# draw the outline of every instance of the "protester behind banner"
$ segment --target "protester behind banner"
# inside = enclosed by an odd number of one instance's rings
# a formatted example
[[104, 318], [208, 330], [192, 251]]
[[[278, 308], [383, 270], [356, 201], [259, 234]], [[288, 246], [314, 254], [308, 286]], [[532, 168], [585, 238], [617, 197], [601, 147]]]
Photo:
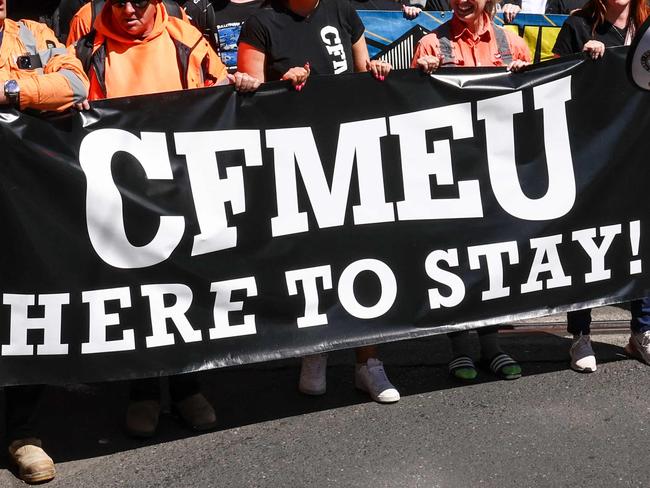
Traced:
[[645, 0], [629, 0], [620, 4], [602, 0], [590, 0], [583, 8], [567, 18], [561, 30], [553, 50], [556, 55], [561, 56], [583, 51], [595, 59], [604, 56], [605, 48], [623, 45], [630, 45], [636, 31], [647, 18], [650, 10]]
[[[583, 8], [572, 15], [565, 21], [553, 50], [557, 57], [583, 51], [593, 59], [598, 59], [605, 55], [606, 48], [630, 44], [635, 32], [648, 17], [650, 10], [645, 0], [632, 0], [618, 3], [601, 0], [589, 0]], [[590, 339], [591, 323], [591, 309], [585, 309], [567, 313], [567, 331], [573, 335], [573, 341], [570, 350], [571, 368], [579, 372], [594, 372], [597, 368], [597, 363]], [[630, 324], [631, 334], [625, 350], [628, 355], [635, 357], [650, 365], [650, 296], [632, 302], [630, 307], [632, 315]]]
[[[240, 38], [239, 69], [265, 81], [289, 80], [298, 92], [302, 90], [311, 72], [315, 74], [337, 74], [370, 71], [375, 78], [383, 80], [392, 67], [384, 61], [370, 61], [365, 41], [363, 23], [348, 0], [330, 0], [321, 3], [317, 0], [290, 0], [286, 3], [279, 1], [272, 2], [272, 8], [261, 10], [250, 17], [244, 25]], [[355, 386], [370, 395], [373, 400], [382, 403], [397, 402], [400, 398], [399, 393], [388, 379], [375, 345], [356, 348]], [[326, 391], [326, 376], [327, 354], [318, 354], [303, 357], [298, 388], [302, 393], [310, 395], [323, 395]]]
[[[164, 2], [143, 0], [132, 2], [111, 1], [105, 5], [94, 22], [94, 30], [79, 40], [76, 46], [77, 54], [88, 71], [90, 82], [89, 99], [93, 100], [179, 90], [232, 82], [239, 91], [254, 91], [260, 82], [243, 73], [228, 75], [223, 64], [199, 31], [188, 22], [169, 15]], [[208, 430], [216, 426], [216, 416], [213, 408], [201, 392], [196, 375], [187, 374], [169, 377], [170, 393], [174, 406], [187, 426], [196, 431]], [[160, 385], [158, 377], [132, 381], [125, 425], [128, 433], [137, 437], [151, 437], [157, 429], [160, 411]]]
[[[461, 0], [450, 0], [453, 13], [452, 19], [421, 39], [417, 46], [411, 65], [429, 74], [441, 67], [506, 66], [509, 71], [518, 71], [530, 63], [530, 54], [527, 47], [521, 38], [494, 23], [495, 2], [491, 0], [478, 0], [474, 2], [465, 2]], [[500, 348], [498, 338], [498, 327], [494, 326], [478, 329], [478, 336], [481, 349], [481, 361], [485, 368], [501, 379], [509, 380], [521, 378], [521, 366]], [[448, 334], [451, 343], [453, 358], [448, 366], [451, 376], [461, 381], [473, 381], [479, 376], [474, 360], [471, 356], [470, 334], [467, 330]]]
[[[62, 111], [86, 99], [88, 81], [78, 60], [59, 44], [54, 33], [43, 24], [25, 20], [16, 22], [6, 18], [6, 0], [0, 0], [0, 79], [4, 80], [4, 88], [0, 95], [0, 107], [5, 108]], [[20, 478], [30, 484], [52, 480], [56, 473], [53, 461], [43, 450], [34, 425], [36, 410], [43, 391], [43, 385], [6, 387], [5, 391], [6, 405], [6, 437], [9, 444], [9, 456], [18, 468]]]

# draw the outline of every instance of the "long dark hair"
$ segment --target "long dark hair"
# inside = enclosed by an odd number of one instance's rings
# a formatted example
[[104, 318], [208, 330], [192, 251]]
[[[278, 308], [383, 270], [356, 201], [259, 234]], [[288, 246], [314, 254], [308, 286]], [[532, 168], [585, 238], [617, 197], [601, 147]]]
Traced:
[[[578, 13], [589, 20], [592, 26], [592, 35], [595, 33], [596, 29], [606, 22], [607, 0], [589, 0]], [[630, 0], [630, 11], [628, 21], [628, 27], [631, 27], [635, 30], [643, 23], [650, 14], [650, 9], [647, 4], [646, 0]]]

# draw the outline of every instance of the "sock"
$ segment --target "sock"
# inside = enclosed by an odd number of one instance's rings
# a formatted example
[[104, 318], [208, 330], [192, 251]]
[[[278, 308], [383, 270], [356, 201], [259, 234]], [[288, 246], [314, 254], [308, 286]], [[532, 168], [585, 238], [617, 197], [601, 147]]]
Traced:
[[472, 347], [471, 349], [470, 335], [470, 331], [461, 331], [448, 334], [451, 344], [452, 352], [454, 357], [463, 356], [467, 356], [471, 357]]
[[479, 339], [481, 350], [481, 354], [482, 358], [486, 360], [490, 360], [498, 354], [503, 352], [499, 345], [498, 332], [496, 330], [485, 333], [479, 334]]

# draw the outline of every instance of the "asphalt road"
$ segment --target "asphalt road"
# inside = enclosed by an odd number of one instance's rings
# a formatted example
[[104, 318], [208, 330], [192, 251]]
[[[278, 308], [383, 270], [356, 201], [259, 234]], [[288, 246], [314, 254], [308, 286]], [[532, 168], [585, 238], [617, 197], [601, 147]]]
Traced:
[[[485, 372], [473, 386], [458, 385], [447, 376], [448, 344], [443, 336], [383, 345], [381, 350], [389, 376], [402, 392], [400, 403], [380, 406], [353, 389], [353, 353], [346, 351], [330, 354], [327, 395], [315, 399], [297, 393], [298, 360], [292, 360], [207, 372], [203, 377], [206, 394], [214, 403], [221, 423], [218, 430], [198, 436], [184, 429], [169, 413], [163, 416], [158, 437], [145, 443], [125, 438], [120, 429], [126, 401], [125, 385], [119, 383], [50, 388], [41, 409], [42, 437], [47, 450], [57, 462], [58, 476], [48, 487], [368, 487], [650, 487], [649, 451], [650, 407], [647, 400], [650, 383], [650, 368], [622, 355], [627, 336], [621, 326], [625, 311], [602, 312], [594, 337], [600, 370], [585, 376], [567, 369], [568, 337], [561, 335], [562, 317], [543, 322], [559, 324], [559, 328], [537, 328], [539, 321], [503, 334], [503, 346], [521, 360], [526, 376], [514, 382], [497, 381]], [[3, 457], [0, 473], [0, 487], [24, 486], [7, 468], [7, 457]]]

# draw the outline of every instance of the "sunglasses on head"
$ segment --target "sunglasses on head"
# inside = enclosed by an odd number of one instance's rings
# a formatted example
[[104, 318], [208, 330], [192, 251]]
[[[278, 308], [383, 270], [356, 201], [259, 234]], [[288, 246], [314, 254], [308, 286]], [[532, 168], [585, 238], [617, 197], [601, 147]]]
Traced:
[[135, 8], [138, 9], [144, 9], [149, 4], [151, 0], [131, 0], [133, 1], [125, 0], [110, 0], [111, 5], [116, 6], [120, 8], [124, 8], [128, 2]]

